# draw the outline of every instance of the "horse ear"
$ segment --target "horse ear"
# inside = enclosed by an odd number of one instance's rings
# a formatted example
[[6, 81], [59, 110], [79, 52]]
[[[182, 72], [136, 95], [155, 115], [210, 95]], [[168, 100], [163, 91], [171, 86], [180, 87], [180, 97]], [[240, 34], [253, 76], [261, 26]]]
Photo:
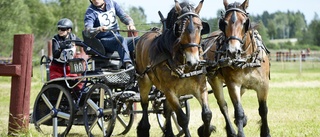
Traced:
[[180, 14], [181, 10], [182, 10], [178, 1], [179, 0], [174, 0], [175, 4], [175, 8], [178, 14]]
[[210, 27], [208, 23], [203, 21], [202, 22], [203, 29], [201, 31], [201, 35], [207, 34], [210, 33]]
[[223, 18], [220, 18], [218, 23], [219, 25], [219, 29], [223, 32], [225, 32], [225, 28], [226, 24]]
[[201, 9], [202, 9], [203, 1], [205, 0], [201, 0], [195, 10], [195, 13], [198, 14], [199, 14]]
[[227, 0], [224, 0], [223, 3], [225, 7], [225, 10], [227, 10], [228, 6], [229, 5]]
[[248, 18], [244, 24], [245, 30], [246, 33], [249, 29], [250, 25], [250, 21], [249, 16]]
[[245, 10], [248, 8], [249, 4], [249, 0], [245, 0], [241, 5], [241, 7]]

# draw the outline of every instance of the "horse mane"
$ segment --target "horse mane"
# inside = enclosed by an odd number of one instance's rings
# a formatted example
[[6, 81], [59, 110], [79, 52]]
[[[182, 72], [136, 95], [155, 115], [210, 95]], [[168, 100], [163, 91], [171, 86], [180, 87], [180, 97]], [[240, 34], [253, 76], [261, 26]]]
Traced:
[[[180, 15], [176, 12], [175, 5], [169, 12], [167, 15], [166, 22], [165, 21], [166, 27], [166, 28], [160, 36], [156, 38], [153, 42], [153, 46], [156, 46], [158, 51], [156, 52], [160, 53], [164, 53], [167, 54], [171, 56], [173, 55], [173, 51], [174, 45], [179, 42], [179, 40], [177, 36], [175, 34], [175, 24], [179, 16]], [[180, 3], [181, 8], [183, 9], [181, 13], [182, 14], [190, 11], [185, 11], [184, 7], [189, 6], [190, 6], [192, 10], [194, 10], [193, 5], [192, 5], [187, 2], [184, 2]], [[151, 54], [151, 59], [153, 59], [157, 58], [158, 55], [156, 54]]]

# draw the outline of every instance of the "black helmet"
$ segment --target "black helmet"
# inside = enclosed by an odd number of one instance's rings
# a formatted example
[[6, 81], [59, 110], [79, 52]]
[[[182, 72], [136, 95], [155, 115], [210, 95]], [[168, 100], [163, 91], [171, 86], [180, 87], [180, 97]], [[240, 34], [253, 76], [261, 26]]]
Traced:
[[60, 28], [68, 28], [72, 29], [73, 28], [73, 24], [71, 20], [67, 18], [62, 18], [64, 19], [59, 20], [57, 24], [57, 27]]

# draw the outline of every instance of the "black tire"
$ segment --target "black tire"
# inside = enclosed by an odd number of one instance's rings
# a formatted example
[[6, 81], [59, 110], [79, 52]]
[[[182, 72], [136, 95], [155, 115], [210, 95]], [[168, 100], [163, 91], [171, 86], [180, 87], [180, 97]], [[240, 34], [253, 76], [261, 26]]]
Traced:
[[[164, 115], [163, 107], [165, 106], [164, 103], [166, 101], [162, 101], [162, 105], [161, 103], [160, 108], [158, 108], [160, 113], [156, 113], [157, 117], [157, 121], [163, 133], [165, 133], [165, 127], [166, 119]], [[179, 125], [177, 121], [177, 118], [175, 113], [172, 113], [171, 119], [172, 121], [173, 133], [174, 131], [175, 136], [182, 136], [184, 133], [182, 129]], [[182, 107], [185, 114], [187, 115], [188, 119], [190, 119], [190, 106], [188, 100], [182, 100], [181, 102], [180, 100], [181, 107]]]
[[[46, 135], [60, 136], [62, 137], [66, 136], [69, 132], [72, 126], [74, 118], [74, 111], [75, 113], [73, 100], [69, 90], [66, 88], [58, 84], [47, 84], [49, 85], [45, 85], [37, 96], [34, 105], [33, 113], [32, 116], [35, 127], [38, 131]], [[48, 126], [53, 126], [51, 127]]]
[[134, 103], [132, 102], [125, 102], [123, 103], [118, 103], [117, 106], [117, 120], [115, 124], [115, 126], [117, 130], [115, 131], [113, 131], [113, 135], [123, 135], [127, 134], [130, 130], [133, 124], [135, 115], [133, 112], [134, 107]]
[[[112, 95], [110, 88], [104, 84], [100, 83], [93, 85], [90, 89], [86, 97], [84, 104], [83, 112], [84, 120], [84, 125], [88, 136], [92, 137], [93, 136], [102, 136], [107, 137], [111, 136], [114, 128], [116, 117], [116, 110], [115, 106], [113, 102]], [[104, 103], [99, 103], [102, 102]]]

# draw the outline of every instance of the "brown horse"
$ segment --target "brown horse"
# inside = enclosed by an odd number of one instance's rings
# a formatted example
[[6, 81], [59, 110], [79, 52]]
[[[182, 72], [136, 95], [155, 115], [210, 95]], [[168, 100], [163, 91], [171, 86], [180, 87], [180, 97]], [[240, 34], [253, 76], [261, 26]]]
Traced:
[[[237, 2], [229, 4], [226, 0], [224, 0], [225, 14], [219, 21], [219, 27], [221, 31], [216, 31], [212, 33], [205, 40], [201, 41], [206, 53], [206, 58], [211, 65], [208, 68], [208, 81], [211, 86], [216, 99], [222, 113], [225, 118], [227, 136], [245, 136], [243, 129], [247, 122], [247, 119], [241, 104], [241, 97], [245, 91], [245, 89], [252, 89], [256, 91], [259, 105], [259, 114], [261, 117], [261, 127], [260, 135], [265, 137], [270, 136], [267, 118], [268, 109], [267, 106], [267, 98], [269, 86], [270, 73], [269, 52], [262, 42], [261, 38], [257, 31], [250, 24], [249, 18], [246, 10], [248, 6], [248, 0], [245, 0], [242, 4]], [[234, 107], [235, 119], [235, 123], [239, 131], [236, 133], [232, 125], [228, 112], [227, 104], [224, 98], [223, 89], [223, 84], [225, 84]]]
[[149, 132], [150, 126], [148, 118], [148, 97], [150, 88], [154, 85], [165, 94], [169, 110], [164, 113], [167, 120], [166, 127], [165, 136], [174, 136], [171, 127], [170, 116], [173, 110], [177, 116], [178, 123], [184, 132], [185, 136], [191, 136], [188, 127], [189, 119], [183, 111], [180, 105], [179, 96], [188, 94], [192, 94], [200, 103], [202, 107], [202, 117], [204, 124], [198, 130], [199, 136], [209, 136], [214, 128], [210, 124], [212, 113], [208, 106], [207, 97], [206, 78], [203, 73], [204, 67], [201, 66], [201, 58], [200, 54], [202, 50], [200, 47], [201, 33], [204, 29], [199, 14], [204, 0], [202, 0], [196, 8], [188, 3], [179, 3], [175, 0], [175, 5], [168, 14], [165, 24], [166, 28], [162, 32], [156, 31], [148, 32], [141, 36], [136, 46], [135, 52], [136, 64], [136, 69], [138, 76], [138, 83], [141, 99], [141, 104], [143, 111], [143, 116], [137, 128], [137, 132], [138, 136], [143, 137], [149, 136]]

